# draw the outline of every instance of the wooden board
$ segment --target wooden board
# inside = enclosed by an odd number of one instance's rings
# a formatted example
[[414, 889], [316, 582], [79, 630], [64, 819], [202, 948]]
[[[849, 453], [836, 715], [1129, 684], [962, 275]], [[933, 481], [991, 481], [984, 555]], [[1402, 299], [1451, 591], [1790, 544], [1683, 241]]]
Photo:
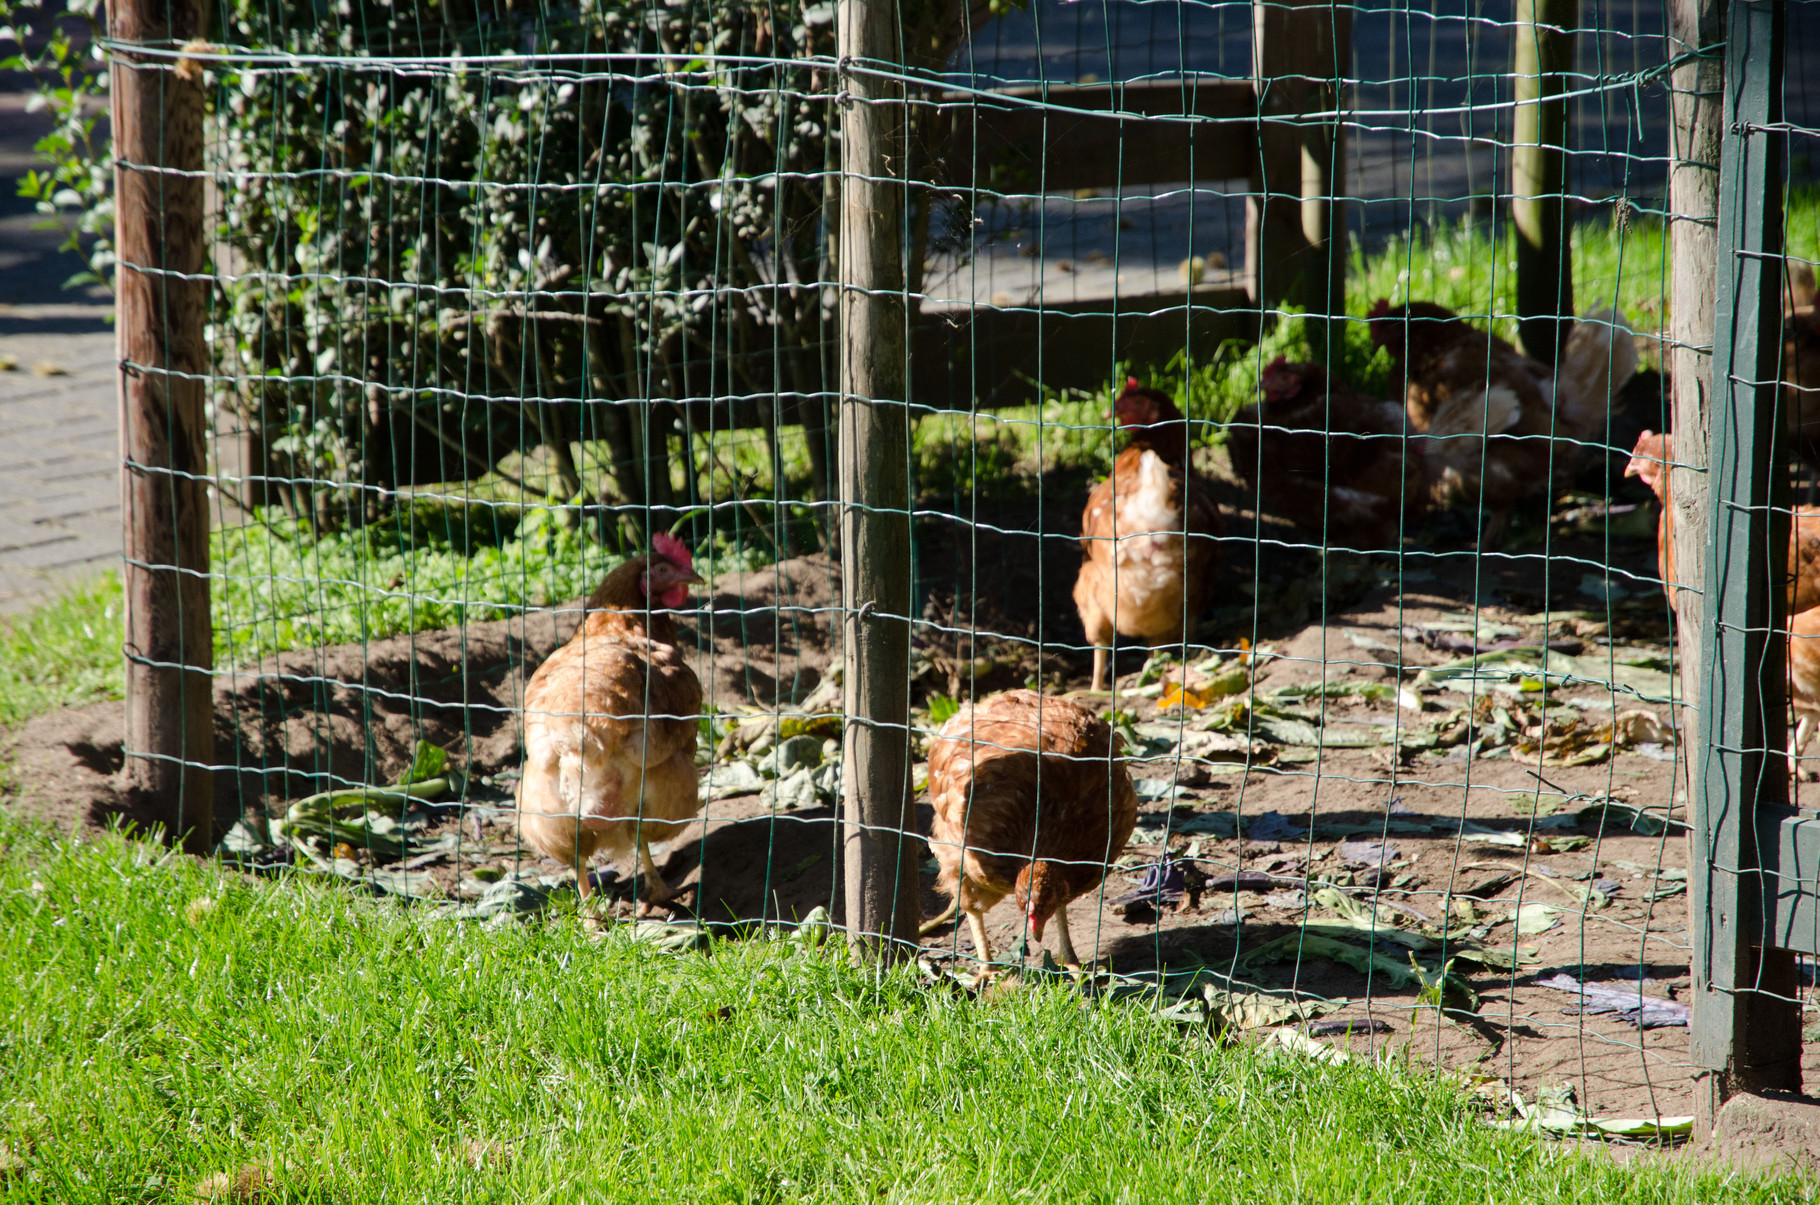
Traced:
[[939, 104], [947, 147], [932, 177], [945, 186], [1022, 194], [1052, 193], [1251, 177], [1257, 164], [1257, 99], [1251, 80], [1213, 79], [1009, 88], [986, 95], [950, 92]]

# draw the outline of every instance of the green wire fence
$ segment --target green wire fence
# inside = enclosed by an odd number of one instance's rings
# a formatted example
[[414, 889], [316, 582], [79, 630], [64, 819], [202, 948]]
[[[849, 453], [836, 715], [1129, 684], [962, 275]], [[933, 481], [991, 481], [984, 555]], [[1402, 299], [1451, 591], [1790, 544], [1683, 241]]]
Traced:
[[[1779, 552], [1802, 476], [1820, 223], [1804, 65], [1820, 47], [1820, 5], [1140, 0], [971, 5], [905, 0], [290, 5], [119, 4], [110, 29], [127, 483], [128, 776], [146, 816], [259, 872], [328, 874], [463, 919], [585, 909], [681, 944], [830, 923], [938, 981], [1053, 974], [1019, 899], [941, 925], [937, 873], [962, 851], [1052, 859], [1074, 899], [1048, 942], [1083, 991], [1150, 994], [1187, 1024], [1411, 1055], [1470, 1075], [1537, 1127], [1668, 1139], [1733, 1091], [1798, 1085], [1814, 875], [1784, 747], [1786, 629]], [[674, 608], [675, 647], [701, 685], [700, 706], [666, 713], [657, 673], [621, 685], [618, 716], [653, 742], [682, 723], [694, 810], [655, 809], [653, 762], [619, 814], [658, 847], [652, 863], [542, 857], [525, 804], [548, 726], [578, 718], [539, 702], [538, 668], [569, 646], [585, 678], [584, 599], [618, 566], [675, 538], [702, 584]], [[1023, 689], [1053, 703], [1030, 733], [1097, 732], [992, 789], [947, 787], [954, 759], [1007, 749], [986, 701]], [[990, 820], [1015, 811], [1019, 850], [993, 850]], [[1118, 507], [1087, 506], [1110, 472]]]

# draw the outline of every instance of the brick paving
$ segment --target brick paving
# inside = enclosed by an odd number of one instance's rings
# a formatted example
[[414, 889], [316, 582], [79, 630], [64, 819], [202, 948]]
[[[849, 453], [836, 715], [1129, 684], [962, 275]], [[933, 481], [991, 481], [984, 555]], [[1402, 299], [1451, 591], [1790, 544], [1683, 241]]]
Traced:
[[[17, 365], [0, 371], [0, 614], [25, 609], [68, 586], [118, 564], [121, 546], [113, 331], [108, 322], [112, 299], [103, 287], [64, 288], [65, 282], [84, 266], [79, 258], [61, 250], [62, 233], [44, 228], [32, 202], [17, 195], [18, 179], [40, 162], [32, 147], [49, 126], [46, 114], [26, 111], [25, 77], [0, 72], [0, 361]], [[61, 375], [35, 375], [34, 364], [59, 365]]]
[[[106, 328], [78, 333], [36, 330], [43, 326], [95, 326], [92, 321], [70, 321], [62, 312], [41, 316], [24, 307], [0, 307], [0, 364], [11, 356], [18, 367], [0, 372], [0, 613], [24, 610], [61, 589], [118, 564], [121, 546], [113, 333]], [[55, 366], [64, 370], [58, 375], [38, 375], [33, 365]], [[56, 312], [79, 308], [56, 306]]]

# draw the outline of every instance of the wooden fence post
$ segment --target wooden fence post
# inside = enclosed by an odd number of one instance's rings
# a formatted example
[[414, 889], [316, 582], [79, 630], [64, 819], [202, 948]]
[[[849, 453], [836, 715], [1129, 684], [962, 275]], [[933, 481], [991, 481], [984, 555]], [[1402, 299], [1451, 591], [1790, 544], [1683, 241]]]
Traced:
[[1565, 150], [1568, 140], [1567, 104], [1562, 96], [1566, 74], [1573, 69], [1579, 0], [1517, 0], [1514, 77], [1516, 98], [1515, 127], [1512, 150], [1512, 211], [1516, 233], [1516, 300], [1520, 339], [1527, 355], [1552, 366], [1575, 313], [1568, 211], [1565, 201]]
[[[110, 70], [116, 167], [117, 333], [122, 464], [126, 686], [125, 777], [133, 811], [159, 823], [193, 853], [213, 848], [213, 713], [204, 375], [209, 368], [204, 339], [204, 196], [203, 167], [203, 69], [193, 60], [116, 50]], [[109, 4], [111, 37], [121, 43], [170, 51], [202, 37], [207, 24], [202, 0], [114, 0]]]
[[1800, 1090], [1801, 1012], [1793, 953], [1775, 947], [1765, 910], [1766, 878], [1773, 874], [1777, 850], [1760, 848], [1759, 826], [1787, 800], [1784, 585], [1789, 516], [1786, 464], [1778, 454], [1782, 212], [1781, 91], [1783, 12], [1776, 0], [1732, 0], [1727, 22], [1720, 164], [1709, 481], [1711, 498], [1698, 741], [1699, 761], [1690, 796], [1690, 907], [1693, 950], [1690, 1053], [1696, 1065], [1709, 1069], [1696, 1093], [1696, 1115], [1709, 1124], [1719, 1104], [1736, 1093], [1769, 1089]]
[[[1306, 115], [1324, 111], [1337, 114], [1344, 99], [1343, 82], [1350, 65], [1350, 6], [1322, 0], [1253, 0], [1253, 66], [1259, 118], [1257, 171], [1252, 178], [1246, 212], [1247, 292], [1261, 312], [1289, 303], [1317, 316], [1345, 314], [1344, 146], [1343, 126], [1336, 117], [1319, 121]], [[1317, 320], [1310, 325], [1309, 338], [1318, 358], [1325, 360], [1329, 341], [1328, 324]]]
[[920, 915], [911, 797], [908, 713], [910, 545], [904, 235], [905, 87], [863, 69], [903, 63], [896, 6], [880, 0], [838, 0], [837, 20], [842, 90], [842, 161], [839, 251], [841, 400], [838, 443], [844, 630], [845, 731], [843, 866], [847, 929], [855, 945], [892, 958], [914, 949]]
[[1675, 467], [1669, 469], [1674, 521], [1675, 564], [1679, 580], [1670, 586], [1679, 623], [1684, 733], [1698, 732], [1695, 705], [1699, 696], [1700, 633], [1704, 630], [1702, 590], [1710, 531], [1706, 474], [1711, 408], [1711, 353], [1717, 286], [1717, 222], [1726, 0], [1673, 0], [1670, 43], [1674, 53], [1691, 55], [1674, 68], [1671, 78], [1672, 137], [1669, 186], [1669, 226], [1672, 250], [1669, 363]]

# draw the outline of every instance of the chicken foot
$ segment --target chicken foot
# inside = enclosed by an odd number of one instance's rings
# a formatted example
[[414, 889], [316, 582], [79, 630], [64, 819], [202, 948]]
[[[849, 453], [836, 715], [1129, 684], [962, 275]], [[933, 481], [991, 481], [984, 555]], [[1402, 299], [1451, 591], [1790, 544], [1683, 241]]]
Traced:
[[644, 897], [647, 902], [654, 904], [668, 903], [677, 897], [678, 892], [669, 885], [657, 868], [650, 851], [649, 842], [641, 832], [638, 839], [639, 865], [644, 881]]

